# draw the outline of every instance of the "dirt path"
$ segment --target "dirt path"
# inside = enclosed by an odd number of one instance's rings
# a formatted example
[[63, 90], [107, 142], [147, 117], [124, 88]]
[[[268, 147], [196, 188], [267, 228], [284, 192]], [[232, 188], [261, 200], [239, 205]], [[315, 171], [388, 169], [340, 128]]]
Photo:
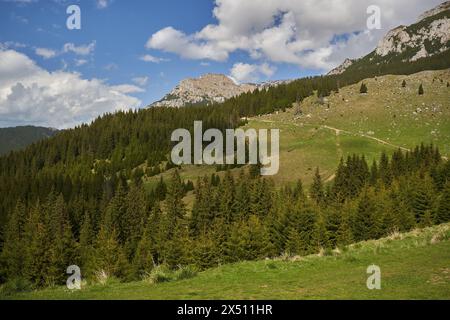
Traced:
[[[396, 145], [389, 142], [369, 135], [363, 134], [359, 134], [344, 130], [326, 125], [319, 125], [319, 126], [312, 124], [302, 124], [305, 126], [312, 126], [321, 127], [330, 130], [334, 131], [336, 135], [336, 145], [338, 152], [340, 158], [343, 154], [340, 144], [339, 135], [342, 133], [348, 134], [365, 138], [372, 140], [384, 145], [399, 149], [406, 152], [410, 152], [411, 150], [407, 148]], [[275, 121], [269, 120], [260, 120], [260, 121], [268, 123], [275, 123]], [[333, 175], [327, 179], [327, 182], [332, 180], [334, 179], [334, 175]], [[447, 161], [448, 159], [447, 157], [443, 156], [441, 158]], [[297, 126], [298, 126], [298, 124], [294, 122], [293, 124]]]

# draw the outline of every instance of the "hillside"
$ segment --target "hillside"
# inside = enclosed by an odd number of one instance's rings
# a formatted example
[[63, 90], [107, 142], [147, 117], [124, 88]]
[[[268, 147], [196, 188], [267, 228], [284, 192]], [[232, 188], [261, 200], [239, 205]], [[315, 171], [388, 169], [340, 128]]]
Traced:
[[[426, 71], [407, 76], [391, 75], [367, 79], [356, 84], [341, 88], [338, 93], [333, 92], [330, 96], [322, 99], [312, 96], [290, 109], [247, 119], [248, 123], [244, 128], [266, 129], [275, 128], [281, 129], [280, 140], [280, 172], [272, 177], [278, 185], [295, 182], [301, 178], [308, 186], [312, 181], [315, 167], [319, 167], [324, 178], [329, 183], [332, 179], [332, 174], [338, 165], [341, 158], [354, 154], [364, 154], [369, 163], [378, 158], [381, 152], [385, 151], [390, 154], [399, 148], [410, 149], [421, 143], [432, 143], [439, 147], [444, 156], [450, 157], [450, 88], [446, 86], [450, 79], [450, 69], [440, 71]], [[215, 169], [208, 166], [182, 166], [180, 173], [183, 179], [194, 181], [200, 176], [213, 174]], [[154, 186], [159, 180], [161, 176], [168, 179], [173, 171], [169, 171], [144, 180], [147, 185]], [[368, 93], [363, 95], [358, 92], [362, 83], [367, 85]], [[422, 83], [426, 92], [423, 96], [418, 96], [418, 88]], [[402, 87], [402, 81], [406, 81], [406, 88]]]
[[[49, 289], [7, 296], [5, 287], [1, 289], [3, 299], [101, 299], [109, 300], [124, 299], [275, 299], [436, 299], [450, 299], [450, 223], [434, 227], [402, 234], [396, 233], [381, 240], [362, 242], [328, 253], [324, 256], [313, 255], [291, 259], [278, 259], [252, 262], [242, 262], [223, 266], [202, 272], [190, 279], [155, 284], [145, 281], [122, 284], [112, 279], [105, 284], [88, 284], [80, 291], [70, 292], [64, 288]], [[373, 263], [381, 268], [381, 290], [367, 290], [366, 283], [368, 276], [365, 269]]]
[[39, 127], [29, 126], [20, 126], [22, 127], [4, 128], [0, 128], [0, 155], [6, 154], [11, 151], [19, 150], [24, 148], [31, 144], [40, 140], [48, 138], [56, 134], [58, 130], [50, 128]]

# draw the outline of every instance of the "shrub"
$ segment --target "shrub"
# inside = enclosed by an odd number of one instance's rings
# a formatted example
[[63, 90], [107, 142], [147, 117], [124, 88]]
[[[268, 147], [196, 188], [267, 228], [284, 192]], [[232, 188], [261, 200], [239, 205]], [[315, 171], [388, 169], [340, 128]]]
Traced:
[[171, 281], [172, 279], [173, 274], [167, 266], [163, 265], [158, 265], [160, 266], [156, 266], [145, 278], [145, 281], [147, 281], [150, 283], [154, 284], [166, 282]]
[[0, 297], [2, 296], [6, 296], [21, 292], [31, 291], [32, 287], [32, 285], [29, 281], [24, 278], [20, 277], [16, 277], [18, 278], [13, 278], [8, 281], [0, 287]]
[[196, 276], [197, 274], [197, 269], [193, 266], [186, 266], [182, 267], [178, 267], [180, 268], [176, 271], [174, 276], [175, 280], [182, 280], [192, 278]]

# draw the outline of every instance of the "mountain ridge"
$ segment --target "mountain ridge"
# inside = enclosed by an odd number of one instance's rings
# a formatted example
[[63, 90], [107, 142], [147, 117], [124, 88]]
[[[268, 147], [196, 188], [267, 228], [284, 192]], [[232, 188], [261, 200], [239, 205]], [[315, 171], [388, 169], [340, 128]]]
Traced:
[[408, 26], [400, 25], [389, 31], [379, 42], [375, 50], [363, 57], [351, 60], [347, 59], [340, 65], [329, 72], [327, 75], [335, 75], [344, 73], [350, 67], [367, 58], [371, 61], [376, 60], [378, 64], [390, 62], [393, 56], [402, 56], [402, 62], [414, 62], [421, 59], [435, 56], [450, 49], [450, 1], [447, 1], [432, 9], [420, 15], [418, 21]]

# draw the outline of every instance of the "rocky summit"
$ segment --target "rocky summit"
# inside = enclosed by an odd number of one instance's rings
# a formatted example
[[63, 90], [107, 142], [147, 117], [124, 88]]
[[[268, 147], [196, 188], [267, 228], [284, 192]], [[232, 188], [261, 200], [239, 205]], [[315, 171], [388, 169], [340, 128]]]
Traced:
[[220, 103], [228, 99], [246, 92], [254, 91], [257, 87], [257, 85], [251, 84], [237, 84], [230, 78], [221, 74], [205, 74], [198, 78], [191, 78], [183, 80], [168, 94], [162, 99], [152, 104], [151, 106], [164, 107], [173, 107], [177, 108], [189, 105], [203, 104]]

